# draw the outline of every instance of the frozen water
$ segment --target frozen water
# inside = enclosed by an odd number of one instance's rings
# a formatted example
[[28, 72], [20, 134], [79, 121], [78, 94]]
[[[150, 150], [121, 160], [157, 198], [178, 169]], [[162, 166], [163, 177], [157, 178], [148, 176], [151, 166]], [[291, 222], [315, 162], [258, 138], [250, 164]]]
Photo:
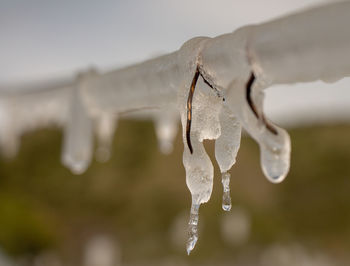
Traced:
[[231, 169], [231, 168], [236, 161], [236, 157], [240, 146], [241, 136], [241, 125], [237, 119], [226, 105], [224, 105], [221, 110], [220, 115], [221, 134], [219, 138], [215, 141], [215, 156], [222, 174], [223, 173]]
[[15, 107], [13, 106], [13, 102], [9, 99], [1, 102], [0, 119], [1, 123], [0, 132], [0, 137], [1, 153], [4, 157], [8, 158], [12, 158], [17, 155], [20, 144], [20, 138], [18, 130], [16, 126], [16, 120]]
[[278, 183], [284, 180], [289, 170], [290, 164], [290, 152], [291, 148], [290, 143], [290, 139], [288, 133], [284, 130], [275, 126], [278, 132], [278, 136], [272, 136], [269, 134], [261, 141], [260, 146], [261, 165], [265, 176], [273, 183]]
[[0, 137], [1, 153], [6, 157], [11, 158], [16, 155], [20, 144], [20, 139], [23, 134], [31, 131], [50, 126], [61, 126], [66, 123], [67, 112], [69, 99], [68, 92], [70, 90], [69, 86], [64, 87], [50, 87], [50, 86], [45, 89], [41, 90], [15, 91], [0, 91], [0, 121], [1, 125], [0, 130]]
[[64, 144], [62, 158], [62, 163], [71, 170], [74, 174], [81, 174], [86, 170], [90, 163], [92, 155], [93, 141], [93, 126], [91, 118], [89, 117], [81, 96], [80, 86], [82, 81], [80, 81], [77, 86], [72, 89], [71, 93], [72, 93], [68, 120], [64, 130]]
[[227, 98], [227, 103], [230, 108], [236, 115], [242, 125], [253, 138], [258, 142], [260, 149], [262, 170], [270, 182], [277, 183], [283, 181], [289, 170], [290, 162], [290, 156], [291, 148], [289, 135], [285, 130], [273, 124], [264, 117], [263, 111], [263, 104], [264, 92], [258, 81], [252, 85], [251, 99], [253, 99], [255, 107], [255, 114], [246, 99], [246, 82], [243, 81], [233, 84]]
[[222, 207], [224, 211], [230, 211], [232, 206], [230, 194], [230, 177], [231, 177], [229, 173], [226, 172], [222, 174], [223, 195], [222, 203]]
[[165, 110], [158, 112], [154, 115], [155, 129], [158, 141], [159, 148], [162, 153], [166, 154], [170, 154], [173, 149], [173, 142], [175, 138], [178, 131], [179, 116], [177, 110], [170, 107]]
[[290, 84], [300, 82], [307, 82], [321, 80], [329, 82], [333, 82], [347, 76], [350, 76], [350, 54], [348, 51], [350, 40], [349, 15], [350, 5], [349, 1], [336, 1], [338, 2], [327, 6], [322, 6], [273, 20], [255, 27], [251, 35], [249, 52], [254, 62], [255, 72], [262, 76], [271, 84]]
[[222, 205], [223, 210], [230, 211], [231, 207], [230, 186], [230, 175], [227, 171], [231, 169], [232, 165], [236, 162], [236, 157], [240, 146], [241, 136], [241, 126], [237, 119], [233, 116], [231, 112], [225, 104], [221, 109], [220, 116], [221, 134], [219, 138], [215, 141], [215, 156], [221, 171], [222, 175], [223, 194]]
[[190, 217], [188, 225], [188, 233], [189, 235], [186, 246], [187, 254], [189, 255], [190, 253], [194, 248], [197, 242], [198, 238], [198, 230], [199, 214], [199, 210], [200, 204], [197, 203], [192, 200], [192, 204], [191, 208]]
[[[223, 210], [231, 209], [230, 190], [229, 186], [230, 176], [228, 172], [235, 162], [240, 143], [241, 126], [258, 142], [260, 150], [261, 166], [266, 177], [273, 183], [281, 182], [289, 172], [291, 146], [288, 132], [270, 122], [263, 114], [264, 89], [273, 84], [303, 82], [317, 80], [333, 81], [346, 76], [350, 76], [350, 63], [348, 49], [350, 41], [349, 18], [350, 2], [336, 3], [285, 17], [264, 24], [244, 27], [234, 32], [213, 38], [200, 37], [189, 40], [178, 51], [128, 67], [100, 74], [93, 70], [79, 76], [75, 81], [46, 90], [38, 90], [28, 93], [20, 92], [0, 95], [6, 102], [4, 109], [8, 117], [3, 120], [6, 126], [0, 128], [0, 145], [5, 154], [10, 156], [16, 153], [22, 134], [30, 130], [54, 124], [64, 127], [64, 137], [62, 161], [73, 173], [79, 174], [86, 170], [91, 160], [93, 147], [93, 138], [94, 132], [98, 139], [97, 159], [104, 161], [109, 158], [111, 145], [118, 117], [128, 112], [151, 110], [162, 110], [156, 114], [154, 113], [149, 117], [155, 121], [155, 127], [161, 152], [167, 153], [172, 150], [172, 143], [177, 129], [176, 105], [180, 113], [184, 145], [183, 162], [186, 172], [186, 183], [192, 196], [192, 202], [187, 249], [188, 253], [193, 249], [198, 239], [198, 230], [199, 206], [210, 199], [213, 186], [213, 165], [203, 145], [203, 141], [207, 139], [215, 140], [215, 156], [222, 174], [223, 193]], [[191, 84], [195, 76], [199, 77], [193, 96], [191, 115], [187, 114], [187, 102]], [[190, 136], [193, 149], [193, 155], [189, 149], [186, 139], [186, 130], [188, 115], [192, 121]]]
[[106, 112], [101, 112], [97, 119], [96, 133], [98, 141], [98, 147], [96, 153], [96, 158], [98, 161], [105, 162], [110, 158], [111, 154], [112, 144], [114, 136], [115, 131], [117, 126], [117, 117], [113, 115]]

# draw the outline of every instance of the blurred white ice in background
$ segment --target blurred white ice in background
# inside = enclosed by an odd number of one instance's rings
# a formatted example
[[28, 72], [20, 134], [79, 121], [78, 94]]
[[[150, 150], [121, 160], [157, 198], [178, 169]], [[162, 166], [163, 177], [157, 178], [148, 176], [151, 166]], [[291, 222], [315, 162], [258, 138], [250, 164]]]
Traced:
[[272, 266], [276, 265], [281, 266], [329, 266], [346, 265], [344, 264], [340, 264], [335, 260], [329, 257], [325, 254], [320, 252], [314, 252], [310, 251], [305, 247], [298, 243], [292, 243], [288, 244], [275, 244], [268, 247], [266, 249], [261, 256], [261, 266]]
[[54, 251], [48, 251], [40, 254], [36, 257], [33, 264], [35, 265], [33, 266], [63, 266], [63, 262], [62, 264], [61, 259]]
[[168, 108], [166, 110], [158, 111], [154, 117], [154, 122], [155, 130], [157, 137], [158, 141], [158, 145], [161, 152], [165, 154], [170, 154], [173, 150], [173, 142], [175, 138], [178, 131], [179, 119], [178, 112], [176, 109]]
[[122, 265], [121, 262], [121, 251], [119, 246], [117, 242], [113, 239], [105, 235], [96, 235], [88, 240], [85, 247], [84, 253], [83, 266], [118, 266]]
[[7, 256], [7, 255], [4, 254], [0, 248], [0, 265], [3, 266], [14, 266], [14, 265]]
[[221, 221], [221, 229], [222, 237], [225, 242], [233, 246], [237, 246], [245, 244], [248, 240], [251, 232], [251, 222], [250, 217], [245, 209], [239, 206], [234, 206], [230, 212], [224, 212]]

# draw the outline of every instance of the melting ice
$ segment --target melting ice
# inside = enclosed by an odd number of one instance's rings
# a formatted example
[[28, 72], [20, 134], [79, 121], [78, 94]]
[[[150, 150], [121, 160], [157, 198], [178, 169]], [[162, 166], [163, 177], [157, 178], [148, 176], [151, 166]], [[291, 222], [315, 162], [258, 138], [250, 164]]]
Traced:
[[[184, 145], [183, 162], [186, 173], [186, 182], [192, 197], [192, 202], [188, 226], [189, 235], [186, 247], [188, 254], [193, 250], [198, 240], [199, 209], [201, 204], [206, 203], [210, 198], [212, 193], [214, 172], [212, 163], [203, 145], [204, 139], [215, 140], [215, 157], [220, 169], [223, 190], [222, 207], [224, 211], [230, 211], [231, 207], [230, 182], [231, 177], [229, 171], [235, 163], [240, 144], [242, 126], [258, 143], [260, 148], [262, 169], [266, 177], [272, 182], [277, 183], [283, 180], [289, 170], [290, 150], [290, 140], [286, 131], [274, 125], [263, 116], [263, 103], [264, 91], [258, 86], [252, 86], [252, 98], [255, 104], [257, 115], [253, 113], [251, 108], [246, 100], [245, 80], [235, 82], [234, 86], [219, 94], [211, 88], [199, 77], [192, 104], [192, 125], [190, 134], [193, 150], [193, 155], [188, 149], [186, 139], [186, 131], [187, 113], [186, 103], [189, 91], [189, 85], [194, 73], [190, 71], [185, 71], [179, 75], [184, 76], [184, 80], [177, 94], [178, 98], [177, 107], [180, 112]], [[78, 79], [71, 85], [62, 89], [58, 92], [49, 91], [48, 96], [42, 96], [42, 92], [36, 94], [33, 98], [44, 99], [40, 102], [51, 102], [43, 116], [42, 108], [39, 116], [28, 118], [29, 113], [25, 110], [36, 110], [25, 103], [31, 103], [30, 96], [13, 98], [22, 103], [15, 106], [25, 106], [24, 111], [4, 106], [8, 114], [17, 119], [12, 121], [11, 126], [5, 128], [12, 134], [3, 134], [0, 138], [0, 144], [5, 152], [10, 155], [15, 152], [21, 135], [28, 128], [38, 127], [40, 123], [45, 124], [48, 120], [55, 121], [64, 128], [64, 137], [62, 157], [62, 161], [73, 173], [80, 174], [86, 170], [92, 159], [94, 134], [98, 138], [97, 159], [104, 161], [110, 157], [111, 145], [120, 112], [134, 106], [128, 106], [128, 101], [133, 102], [137, 98], [137, 104], [135, 108], [146, 114], [146, 118], [154, 121], [156, 133], [160, 150], [165, 153], [170, 153], [173, 147], [172, 143], [176, 135], [179, 116], [177, 111], [174, 107], [175, 103], [170, 101], [157, 107], [156, 111], [148, 112], [144, 111], [144, 102], [138, 94], [130, 94], [129, 83], [125, 82], [125, 88], [119, 92], [127, 94], [126, 100], [113, 98], [103, 95], [108, 107], [102, 108], [98, 103], [99, 91], [90, 89], [113, 84], [109, 82], [98, 82], [99, 76], [95, 73], [88, 73], [86, 77]], [[152, 105], [160, 101], [175, 98], [178, 87], [174, 85], [178, 79], [174, 76], [170, 88], [165, 96], [160, 95], [158, 91], [154, 92], [151, 97], [146, 99], [146, 105]], [[146, 97], [153, 86], [146, 86], [141, 97]], [[111, 94], [115, 95], [115, 87], [108, 87]], [[50, 95], [56, 97], [55, 103], [48, 100]], [[163, 76], [155, 85], [162, 86]], [[274, 129], [275, 133], [270, 131], [267, 124]], [[112, 73], [109, 78], [119, 76]], [[138, 87], [143, 82], [135, 83]], [[37, 113], [30, 111], [30, 116]], [[176, 55], [168, 55], [173, 59]], [[136, 115], [130, 118], [140, 118]], [[36, 124], [32, 121], [42, 121]], [[163, 58], [168, 61], [168, 56]], [[33, 101], [35, 107], [37, 102]]]

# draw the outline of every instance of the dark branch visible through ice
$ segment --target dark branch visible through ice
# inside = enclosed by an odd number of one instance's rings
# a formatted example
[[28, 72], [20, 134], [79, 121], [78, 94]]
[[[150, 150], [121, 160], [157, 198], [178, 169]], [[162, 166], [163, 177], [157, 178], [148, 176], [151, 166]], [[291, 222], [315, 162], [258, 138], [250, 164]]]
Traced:
[[[248, 80], [246, 86], [246, 99], [252, 111], [258, 120], [260, 118], [255, 105], [251, 97], [251, 94], [252, 86], [256, 78], [253, 72], [252, 71], [250, 77]], [[261, 117], [261, 118], [266, 127], [272, 134], [277, 135], [278, 133], [276, 129], [269, 123], [268, 122], [263, 113]]]
[[192, 155], [193, 153], [193, 149], [192, 147], [190, 135], [192, 118], [192, 102], [195, 89], [197, 81], [198, 81], [199, 74], [199, 70], [198, 66], [197, 66], [195, 74], [192, 81], [188, 97], [187, 104], [187, 117], [186, 134], [186, 138], [188, 147], [191, 153]]
[[195, 74], [192, 81], [188, 97], [187, 104], [187, 117], [186, 134], [186, 138], [188, 147], [192, 155], [193, 153], [193, 148], [191, 142], [190, 131], [191, 133], [192, 113], [192, 105], [193, 97], [195, 89], [199, 76], [201, 76], [203, 80], [210, 88], [214, 90], [218, 97], [222, 97], [224, 102], [226, 100], [225, 99], [221, 94], [219, 90], [212, 85], [210, 81], [203, 75], [203, 71], [200, 68], [200, 66], [197, 66]]

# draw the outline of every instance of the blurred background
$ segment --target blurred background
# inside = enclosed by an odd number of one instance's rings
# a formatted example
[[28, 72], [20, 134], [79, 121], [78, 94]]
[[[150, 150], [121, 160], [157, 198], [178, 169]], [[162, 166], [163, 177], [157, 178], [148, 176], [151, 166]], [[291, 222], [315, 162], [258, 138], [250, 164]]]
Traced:
[[[0, 266], [46, 266], [179, 265], [259, 265], [263, 266], [286, 265], [350, 265], [349, 249], [350, 245], [350, 193], [350, 164], [350, 126], [348, 117], [350, 106], [350, 79], [344, 79], [334, 84], [313, 83], [289, 86], [276, 86], [267, 90], [265, 106], [267, 117], [288, 128], [292, 141], [292, 158], [290, 174], [282, 184], [272, 185], [263, 176], [260, 168], [258, 147], [248, 136], [243, 137], [236, 165], [232, 168], [231, 195], [234, 204], [230, 213], [223, 212], [221, 208], [222, 189], [219, 171], [214, 159], [214, 142], [204, 142], [215, 166], [214, 190], [210, 201], [200, 208], [200, 238], [190, 257], [185, 253], [186, 231], [190, 205], [190, 194], [186, 187], [182, 156], [183, 146], [180, 134], [176, 137], [173, 154], [165, 155], [159, 152], [152, 121], [120, 120], [114, 139], [111, 159], [105, 163], [94, 162], [83, 175], [73, 175], [60, 164], [63, 130], [52, 128], [31, 131], [22, 136], [18, 155], [12, 159], [0, 158]], [[243, 25], [261, 22], [321, 2], [316, 0], [216, 1], [86, 1], [0, 0], [0, 90], [32, 89], [40, 80], [73, 78], [77, 71], [93, 65], [104, 71], [127, 65], [178, 49], [183, 42], [197, 35], [214, 36], [232, 31]]]

